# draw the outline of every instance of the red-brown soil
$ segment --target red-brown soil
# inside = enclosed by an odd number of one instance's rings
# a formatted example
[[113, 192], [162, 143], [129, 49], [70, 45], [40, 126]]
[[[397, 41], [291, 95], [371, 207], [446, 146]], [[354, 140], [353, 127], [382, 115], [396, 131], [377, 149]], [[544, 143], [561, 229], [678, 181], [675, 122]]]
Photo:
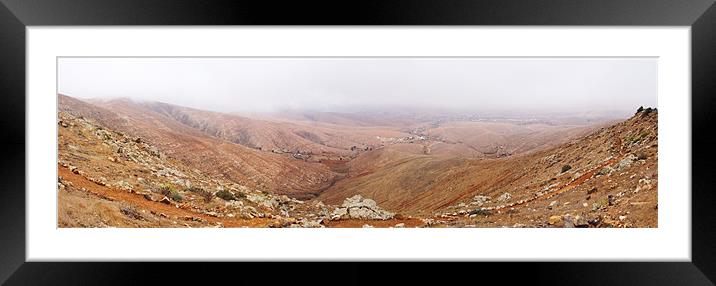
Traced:
[[[71, 227], [111, 226], [132, 227], [285, 227], [289, 226], [360, 227], [392, 227], [401, 223], [408, 227], [556, 227], [555, 217], [566, 218], [577, 216], [591, 220], [589, 227], [657, 227], [658, 152], [657, 111], [643, 111], [625, 121], [590, 125], [492, 121], [431, 121], [430, 117], [369, 116], [334, 113], [297, 113], [276, 117], [252, 117], [204, 111], [160, 103], [139, 103], [127, 100], [97, 101], [89, 103], [59, 94], [59, 177], [69, 184], [59, 190], [59, 225]], [[346, 199], [358, 194], [374, 200], [381, 208], [398, 214], [398, 220], [330, 220], [330, 213]], [[214, 195], [226, 189], [239, 197], [233, 202], [217, 198], [205, 201], [191, 186]], [[157, 191], [167, 185], [184, 198], [166, 204], [158, 202]], [[475, 196], [490, 196], [488, 201], [476, 203]]]
[[74, 189], [78, 189], [91, 194], [104, 200], [115, 201], [121, 201], [139, 209], [148, 210], [150, 213], [163, 214], [176, 220], [184, 220], [185, 217], [198, 217], [208, 222], [208, 225], [215, 225], [220, 222], [224, 227], [239, 227], [243, 226], [258, 227], [266, 227], [271, 220], [258, 218], [250, 219], [230, 218], [218, 218], [189, 210], [181, 207], [181, 204], [166, 204], [159, 202], [146, 200], [144, 196], [135, 192], [133, 193], [123, 190], [111, 188], [97, 184], [78, 174], [73, 173], [67, 168], [58, 165], [58, 176], [67, 182], [71, 182]]

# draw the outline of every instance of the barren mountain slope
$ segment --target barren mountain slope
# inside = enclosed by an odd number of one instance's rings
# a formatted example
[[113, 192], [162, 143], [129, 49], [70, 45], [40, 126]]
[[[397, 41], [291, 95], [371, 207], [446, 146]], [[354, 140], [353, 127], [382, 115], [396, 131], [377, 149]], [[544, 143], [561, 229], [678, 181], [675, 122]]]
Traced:
[[381, 142], [375, 138], [376, 135], [401, 137], [409, 134], [389, 129], [361, 124], [357, 124], [353, 121], [340, 121], [343, 125], [320, 123], [306, 121], [286, 122], [267, 119], [250, 118], [232, 114], [205, 111], [163, 103], [152, 102], [143, 104], [154, 111], [167, 116], [185, 125], [195, 128], [215, 137], [256, 149], [281, 153], [293, 153], [326, 154], [347, 156], [353, 154], [351, 147], [364, 148], [369, 145], [377, 145]]
[[[114, 101], [109, 110], [66, 97], [60, 97], [59, 132], [58, 225], [62, 227], [118, 226], [123, 227], [202, 227], [240, 226], [359, 227], [367, 223], [379, 227], [398, 225], [414, 226], [539, 227], [657, 227], [658, 200], [657, 195], [657, 112], [650, 109], [640, 111], [630, 119], [548, 150], [496, 159], [471, 159], [437, 151], [441, 144], [455, 148], [458, 144], [437, 141], [412, 139], [386, 142], [385, 146], [363, 152], [351, 161], [325, 160], [322, 164], [306, 162], [248, 148], [209, 136], [204, 132], [130, 102]], [[364, 203], [357, 199], [345, 199], [356, 194], [373, 199], [383, 208], [401, 215], [387, 220], [343, 219], [329, 220], [341, 214], [339, 204]], [[290, 187], [312, 185], [309, 171], [296, 164], [323, 168], [328, 174], [344, 173], [345, 180], [326, 179], [323, 185], [335, 183], [320, 196], [328, 205], [317, 200], [303, 202], [271, 194], [285, 190], [293, 195], [305, 195], [316, 191]], [[222, 191], [235, 199], [218, 199]], [[262, 192], [256, 189], [265, 188], [271, 192]]]
[[268, 119], [294, 123], [302, 123], [306, 124], [319, 125], [323, 124], [328, 125], [367, 127], [373, 127], [378, 126], [389, 127], [392, 129], [409, 126], [417, 121], [413, 118], [406, 118], [403, 116], [380, 113], [361, 112], [357, 113], [327, 112], [295, 111], [283, 111], [263, 115]]
[[[646, 110], [625, 121], [609, 127], [602, 128], [587, 136], [550, 149], [526, 155], [495, 159], [442, 159], [432, 155], [404, 152], [410, 148], [393, 146], [364, 154], [352, 161], [349, 176], [322, 194], [319, 198], [333, 204], [356, 193], [371, 198], [389, 210], [416, 215], [429, 215], [435, 211], [450, 211], [462, 208], [463, 214], [476, 208], [476, 204], [470, 205], [476, 195], [490, 196], [492, 200], [484, 206], [499, 206], [529, 199], [528, 204], [548, 206], [554, 198], [563, 197], [571, 201], [564, 210], [575, 208], [589, 212], [595, 203], [602, 205], [605, 197], [610, 196], [612, 201], [605, 209], [611, 207], [616, 199], [639, 200], [639, 205], [619, 206], [625, 208], [643, 208], [641, 218], [653, 217], [652, 220], [634, 222], [641, 225], [656, 226], [657, 138], [657, 112]], [[553, 198], [549, 194], [571, 183], [569, 191], [565, 191]], [[544, 217], [546, 213], [534, 211]], [[595, 212], [603, 210], [600, 206]], [[503, 200], [497, 201], [501, 195]]]
[[193, 227], [286, 226], [292, 224], [315, 227], [319, 226], [316, 214], [326, 213], [325, 206], [309, 204], [293, 199], [260, 191], [225, 179], [212, 177], [163, 153], [159, 149], [137, 137], [114, 131], [103, 126], [93, 119], [78, 117], [62, 111], [58, 115], [58, 227]]
[[[222, 177], [244, 185], [283, 194], [289, 194], [295, 197], [311, 197], [332, 182], [335, 174], [322, 164], [313, 164], [278, 154], [256, 150], [210, 136], [197, 129], [185, 125], [165, 115], [154, 111], [143, 105], [126, 100], [116, 100], [105, 103], [102, 108], [68, 97], [59, 95], [60, 110], [76, 115], [94, 119], [108, 128], [120, 131], [141, 139], [155, 146], [163, 153], [212, 176]], [[102, 116], [95, 118], [96, 113]]]
[[587, 126], [581, 125], [550, 125], [537, 123], [525, 124], [517, 124], [505, 122], [450, 122], [437, 127], [428, 129], [426, 133], [430, 136], [444, 138], [446, 142], [463, 144], [484, 154], [490, 155], [499, 153], [506, 154], [513, 154], [524, 153], [561, 144], [573, 138], [584, 136], [595, 129], [594, 125]]
[[[385, 118], [403, 118], [392, 125], [384, 125], [379, 117], [367, 125], [357, 123], [358, 115], [328, 114], [325, 118], [287, 122], [203, 111], [160, 103], [139, 103], [128, 100], [97, 101], [93, 104], [58, 94], [60, 181], [60, 226], [175, 226], [185, 216], [191, 217], [185, 226], [250, 226], [318, 224], [333, 227], [358, 227], [366, 223], [362, 219], [327, 221], [331, 209], [340, 205], [363, 204], [357, 193], [382, 207], [401, 216], [372, 225], [387, 227], [399, 222], [412, 226], [471, 226], [486, 227], [509, 226], [620, 226], [657, 227], [657, 111], [652, 109], [640, 110], [632, 118], [612, 125], [577, 125], [541, 123], [464, 121], [392, 115]], [[215, 196], [222, 189], [249, 197], [243, 205], [257, 208], [249, 221], [225, 217], [239, 211], [227, 208], [223, 200], [200, 201], [206, 192], [195, 192], [193, 185]], [[187, 199], [171, 202], [186, 209], [175, 210], [160, 202], [159, 194], [171, 197], [174, 193], [161, 191], [162, 185], [170, 185]], [[245, 147], [257, 142], [272, 145], [275, 149]], [[318, 197], [306, 203], [280, 196], [282, 193], [302, 200]], [[262, 209], [262, 201], [277, 201], [270, 206]], [[287, 224], [285, 219], [290, 213], [294, 220]]]

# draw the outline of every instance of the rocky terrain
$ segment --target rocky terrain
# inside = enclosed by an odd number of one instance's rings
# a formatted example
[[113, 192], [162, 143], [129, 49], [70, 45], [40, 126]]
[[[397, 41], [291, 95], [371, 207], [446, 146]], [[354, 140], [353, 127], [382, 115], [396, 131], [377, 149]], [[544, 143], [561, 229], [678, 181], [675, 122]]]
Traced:
[[657, 109], [641, 108], [630, 119], [586, 124], [559, 124], [437, 120], [433, 117], [390, 120], [378, 116], [326, 114], [289, 114], [281, 118], [268, 116], [259, 118], [197, 110], [160, 103], [138, 103], [127, 100], [83, 101], [59, 94], [58, 127], [58, 227], [481, 227], [657, 227], [658, 204], [657, 199]]

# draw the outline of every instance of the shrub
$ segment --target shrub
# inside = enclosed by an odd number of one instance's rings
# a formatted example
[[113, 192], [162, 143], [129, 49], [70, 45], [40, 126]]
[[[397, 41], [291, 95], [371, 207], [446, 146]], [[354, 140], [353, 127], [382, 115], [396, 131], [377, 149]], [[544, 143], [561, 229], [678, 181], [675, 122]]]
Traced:
[[161, 194], [167, 196], [174, 190], [172, 186], [164, 184], [160, 186], [159, 185], [158, 192]]
[[600, 169], [597, 173], [597, 175], [606, 175], [610, 173], [612, 172], [610, 171], [612, 171], [610, 167], [604, 167]]
[[183, 200], [183, 196], [180, 195], [178, 191], [171, 186], [169, 185], [161, 185], [159, 188], [159, 193], [160, 193], [175, 201], [180, 202]]
[[177, 192], [179, 191], [173, 190], [169, 195], [168, 197], [175, 201], [180, 202], [183, 200], [183, 196]]
[[237, 200], [236, 196], [231, 192], [226, 190], [219, 190], [215, 195], [220, 198], [226, 200], [226, 201]]
[[641, 131], [643, 132], [633, 134], [626, 137], [626, 141], [633, 144], [639, 142], [650, 134], [649, 133], [648, 131]]
[[647, 156], [645, 152], [643, 151], [641, 151], [637, 153], [637, 159], [640, 160], [646, 160], [647, 158]]
[[197, 194], [204, 198], [205, 202], [210, 202], [213, 198], [214, 194], [201, 188], [192, 186], [192, 187], [187, 188], [186, 191], [192, 192]]
[[564, 165], [561, 169], [561, 173], [563, 173], [571, 169], [572, 167], [569, 165]]
[[247, 195], [245, 193], [241, 192], [235, 192], [234, 195], [237, 200], [239, 199], [243, 199], [247, 198]]

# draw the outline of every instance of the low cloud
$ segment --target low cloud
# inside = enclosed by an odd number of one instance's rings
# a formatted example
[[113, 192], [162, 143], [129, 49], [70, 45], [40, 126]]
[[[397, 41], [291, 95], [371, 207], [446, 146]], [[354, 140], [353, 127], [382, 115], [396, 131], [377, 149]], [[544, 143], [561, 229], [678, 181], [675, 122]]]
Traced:
[[429, 108], [465, 111], [498, 110], [541, 112], [585, 112], [618, 111], [631, 112], [639, 106], [657, 106], [657, 61], [652, 58], [60, 58], [59, 63], [59, 93], [81, 98], [105, 98], [124, 97], [141, 100], [160, 101], [202, 109], [226, 112], [268, 112], [284, 110], [347, 111], [363, 109], [408, 108]]

